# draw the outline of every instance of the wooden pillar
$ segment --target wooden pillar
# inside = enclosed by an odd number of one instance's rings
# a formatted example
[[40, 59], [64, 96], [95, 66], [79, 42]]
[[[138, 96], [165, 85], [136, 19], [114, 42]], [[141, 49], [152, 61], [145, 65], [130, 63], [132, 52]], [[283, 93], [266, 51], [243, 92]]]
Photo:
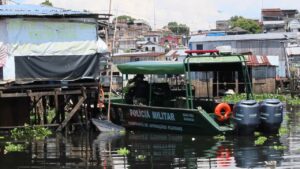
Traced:
[[58, 114], [60, 115], [60, 119], [59, 117], [60, 121], [58, 122], [61, 122], [65, 120], [65, 109], [64, 111], [65, 103], [65, 99], [64, 95], [59, 95], [58, 98]]
[[42, 100], [43, 110], [43, 118], [44, 124], [48, 124], [48, 118], [47, 120], [48, 115], [47, 102], [46, 96], [42, 96]]
[[59, 116], [59, 107], [58, 98], [58, 94], [57, 93], [58, 89], [55, 89], [54, 101], [55, 105], [55, 116], [53, 120], [51, 121], [54, 122], [55, 120], [56, 123], [60, 123]]
[[238, 77], [238, 73], [236, 70], [235, 75], [235, 93], [239, 93], [239, 82]]

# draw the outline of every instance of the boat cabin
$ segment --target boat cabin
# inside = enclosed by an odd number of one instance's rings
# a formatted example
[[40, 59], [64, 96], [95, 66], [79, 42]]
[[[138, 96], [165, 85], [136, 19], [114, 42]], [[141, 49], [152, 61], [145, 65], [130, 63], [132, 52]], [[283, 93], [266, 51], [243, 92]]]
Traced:
[[[251, 85], [246, 64], [246, 60], [243, 55], [225, 55], [221, 54], [216, 50], [211, 51], [187, 51], [188, 57], [183, 62], [161, 61], [147, 61], [133, 62], [117, 65], [118, 68], [123, 75], [129, 77], [126, 75], [135, 74], [133, 75], [143, 76], [137, 80], [136, 76], [132, 79], [128, 79], [128, 83], [136, 80], [136, 87], [125, 86], [123, 91], [126, 91], [122, 96], [122, 102], [128, 104], [136, 104], [133, 99], [137, 99], [136, 94], [140, 97], [144, 96], [142, 105], [147, 106], [167, 107], [180, 108], [195, 109], [200, 106], [209, 112], [212, 112], [218, 97], [214, 97], [220, 94], [214, 94], [208, 86], [209, 81], [211, 81], [210, 74], [217, 74], [220, 76], [224, 76], [223, 79], [232, 79], [232, 75], [239, 74], [239, 84], [227, 82], [228, 85], [238, 85], [240, 92], [248, 93], [248, 99], [251, 95]], [[196, 87], [197, 81], [201, 81], [204, 79], [197, 79], [198, 76], [206, 77], [205, 87], [197, 86]], [[201, 90], [207, 90], [207, 96], [198, 96], [195, 94]], [[138, 84], [143, 84], [141, 88], [139, 89]], [[224, 80], [220, 85], [226, 83]], [[133, 90], [139, 90], [143, 92], [141, 92]], [[216, 88], [220, 91], [219, 87]]]

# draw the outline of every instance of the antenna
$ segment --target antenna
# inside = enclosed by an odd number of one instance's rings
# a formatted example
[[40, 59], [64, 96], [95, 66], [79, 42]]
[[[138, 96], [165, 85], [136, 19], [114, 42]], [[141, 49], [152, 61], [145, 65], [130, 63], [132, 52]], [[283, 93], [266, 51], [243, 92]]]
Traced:
[[154, 23], [153, 27], [154, 25], [153, 30], [157, 29], [156, 28], [156, 13], [155, 4], [155, 0], [153, 0], [153, 4], [154, 16]]

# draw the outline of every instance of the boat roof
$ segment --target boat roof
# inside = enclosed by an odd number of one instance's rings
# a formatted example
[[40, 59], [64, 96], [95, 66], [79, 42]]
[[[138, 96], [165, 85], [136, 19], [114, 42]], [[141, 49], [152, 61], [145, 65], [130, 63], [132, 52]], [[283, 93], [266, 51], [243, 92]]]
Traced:
[[139, 61], [135, 62], [130, 62], [123, 64], [121, 64], [117, 65], [117, 66], [121, 73], [126, 74], [182, 74], [185, 72], [184, 69], [184, 65], [182, 62], [164, 61]]
[[168, 61], [144, 61], [130, 62], [122, 64], [117, 65], [117, 66], [121, 73], [126, 74], [185, 74], [185, 65], [190, 65], [190, 71], [212, 71], [241, 70], [241, 66], [245, 65], [246, 60], [244, 56], [240, 55], [222, 56], [213, 56], [210, 55], [206, 56], [192, 56], [184, 60], [184, 62]]

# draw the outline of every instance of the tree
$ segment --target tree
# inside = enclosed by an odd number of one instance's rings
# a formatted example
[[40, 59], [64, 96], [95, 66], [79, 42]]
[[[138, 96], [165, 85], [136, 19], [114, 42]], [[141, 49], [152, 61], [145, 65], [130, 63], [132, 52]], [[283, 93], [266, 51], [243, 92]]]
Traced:
[[53, 5], [49, 0], [45, 0], [45, 1], [40, 4], [42, 5], [49, 6], [53, 6]]
[[259, 24], [255, 21], [251, 19], [247, 19], [241, 16], [233, 16], [232, 18], [231, 16], [230, 22], [231, 28], [238, 27], [239, 27], [248, 31], [252, 33], [258, 33], [262, 32], [262, 30]]
[[[134, 21], [136, 19], [130, 16], [124, 15], [120, 15], [122, 16], [118, 16], [117, 19], [120, 20], [126, 20], [128, 24], [132, 24]], [[115, 19], [114, 18], [114, 20], [115, 20]]]
[[178, 35], [189, 35], [189, 32], [190, 30], [188, 26], [184, 24], [179, 24], [176, 22], [169, 22], [167, 26], [165, 26], [175, 34]]

